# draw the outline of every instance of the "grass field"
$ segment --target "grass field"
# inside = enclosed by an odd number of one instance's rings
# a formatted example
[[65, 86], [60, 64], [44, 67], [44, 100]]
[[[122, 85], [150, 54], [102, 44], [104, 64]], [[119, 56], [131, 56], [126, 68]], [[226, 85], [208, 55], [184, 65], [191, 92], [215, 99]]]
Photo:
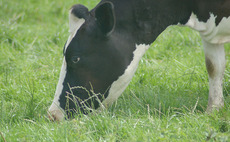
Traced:
[[48, 121], [46, 111], [52, 102], [62, 62], [62, 50], [65, 42], [68, 36], [68, 10], [73, 4], [80, 3], [87, 5], [90, 9], [94, 7], [99, 0], [61, 0], [57, 1], [47, 0], [0, 0], [0, 116], [0, 142], [12, 142], [16, 141], [25, 142], [42, 142], [85, 141], [132, 142], [165, 141], [221, 141], [226, 142], [230, 140], [230, 44], [226, 45], [226, 55], [227, 62], [223, 87], [224, 85], [225, 106], [221, 111], [210, 114], [205, 113], [208, 97], [208, 76], [205, 66], [203, 49], [201, 40], [198, 33], [187, 28], [174, 26], [169, 28], [161, 34], [144, 56], [132, 81], [121, 97], [109, 108], [102, 112], [80, 117], [73, 120], [56, 123]]

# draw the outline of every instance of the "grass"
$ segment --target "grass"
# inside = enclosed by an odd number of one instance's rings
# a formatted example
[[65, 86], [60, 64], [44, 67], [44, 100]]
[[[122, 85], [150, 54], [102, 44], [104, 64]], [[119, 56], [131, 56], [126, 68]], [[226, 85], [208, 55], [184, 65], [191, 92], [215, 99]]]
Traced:
[[204, 112], [207, 106], [208, 94], [208, 76], [205, 68], [204, 55], [202, 47], [202, 43], [198, 33], [188, 28], [174, 26], [169, 28], [161, 34], [144, 56], [132, 81], [121, 97], [111, 107], [104, 111], [99, 113], [93, 113], [87, 116], [83, 116], [70, 121], [65, 121], [57, 123], [50, 122], [47, 117], [46, 112], [52, 101], [55, 90], [62, 61], [62, 49], [68, 36], [68, 10], [73, 4], [80, 3], [87, 5], [90, 9], [94, 7], [99, 0], [91, 0], [87, 2], [84, 0], [55, 1], [47, 0], [21, 0], [20, 2], [15, 0], [0, 0], [0, 7], [0, 112], [0, 142], [5, 140], [9, 142], [20, 141], [30, 142], [37, 141], [131, 141], [230, 141], [230, 135], [230, 69], [229, 65], [230, 57], [230, 44], [226, 45], [226, 53], [227, 65], [225, 73], [224, 84], [225, 107], [221, 110], [209, 115]]

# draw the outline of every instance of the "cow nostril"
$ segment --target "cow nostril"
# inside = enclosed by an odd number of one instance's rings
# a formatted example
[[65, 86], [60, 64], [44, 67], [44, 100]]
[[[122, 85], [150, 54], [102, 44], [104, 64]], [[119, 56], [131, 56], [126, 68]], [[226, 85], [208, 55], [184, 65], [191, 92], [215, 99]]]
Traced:
[[76, 56], [73, 56], [72, 58], [72, 62], [76, 64], [77, 63], [80, 61], [80, 57]]

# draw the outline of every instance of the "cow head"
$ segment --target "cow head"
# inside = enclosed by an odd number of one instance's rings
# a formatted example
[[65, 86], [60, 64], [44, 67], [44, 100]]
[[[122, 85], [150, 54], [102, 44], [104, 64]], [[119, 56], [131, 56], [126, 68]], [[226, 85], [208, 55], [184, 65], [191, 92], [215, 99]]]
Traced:
[[69, 15], [69, 29], [70, 35], [64, 47], [64, 59], [59, 80], [53, 102], [49, 109], [49, 113], [52, 118], [56, 120], [60, 120], [64, 118], [65, 113], [69, 118], [74, 114], [81, 112], [87, 114], [91, 108], [98, 108], [100, 104], [108, 95], [112, 84], [122, 75], [132, 59], [133, 55], [133, 52], [124, 52], [124, 50], [133, 50], [133, 48], [126, 49], [121, 47], [124, 46], [133, 47], [136, 45], [128, 45], [134, 43], [128, 42], [126, 43], [123, 39], [114, 32], [115, 24], [115, 17], [113, 4], [109, 2], [105, 2], [100, 4], [90, 11], [82, 5], [76, 5], [71, 8]]

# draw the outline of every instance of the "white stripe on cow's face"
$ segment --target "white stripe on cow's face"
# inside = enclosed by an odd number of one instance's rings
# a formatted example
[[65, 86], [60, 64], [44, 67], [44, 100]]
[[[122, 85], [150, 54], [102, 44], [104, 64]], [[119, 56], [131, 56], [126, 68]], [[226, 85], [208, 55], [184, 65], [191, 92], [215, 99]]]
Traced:
[[[53, 102], [50, 107], [48, 111], [50, 117], [53, 117], [50, 119], [53, 119], [59, 121], [63, 119], [65, 115], [64, 111], [61, 107], [60, 109], [60, 104], [59, 99], [63, 89], [63, 86], [64, 80], [66, 76], [67, 68], [67, 64], [65, 58], [64, 56], [64, 58], [60, 74], [59, 81], [57, 85], [57, 86]], [[67, 48], [72, 40], [75, 36], [80, 27], [84, 24], [85, 20], [84, 19], [80, 19], [74, 16], [71, 12], [73, 10], [70, 10], [69, 19], [69, 29], [70, 35], [65, 46], [65, 48], [64, 53], [67, 49]]]
[[71, 13], [72, 9], [71, 8], [69, 15], [69, 31], [70, 35], [68, 39], [65, 47], [65, 52], [67, 48], [72, 40], [75, 36], [80, 27], [84, 24], [85, 20], [86, 19], [81, 18], [80, 20], [79, 18], [75, 16]]
[[55, 94], [53, 102], [50, 107], [48, 111], [53, 119], [60, 121], [61, 120], [64, 118], [64, 111], [61, 107], [60, 109], [60, 104], [59, 100], [61, 93], [63, 89], [63, 84], [66, 74], [66, 69], [67, 67], [66, 62], [64, 57], [63, 63], [61, 69], [59, 80], [59, 81], [57, 85]]
[[217, 26], [215, 22], [216, 18], [213, 14], [210, 14], [210, 18], [206, 21], [208, 22], [203, 22], [199, 21], [196, 15], [192, 13], [189, 20], [186, 24], [186, 26], [188, 26], [197, 31], [201, 33], [200, 34], [203, 40], [212, 44], [221, 44], [225, 43], [230, 42], [230, 17], [226, 18], [223, 18]]
[[133, 60], [132, 60], [130, 64], [126, 69], [123, 75], [122, 75], [114, 82], [113, 82], [109, 91], [107, 98], [101, 103], [105, 106], [109, 105], [117, 99], [122, 93], [126, 88], [130, 82], [138, 66], [140, 60], [149, 47], [149, 45], [141, 44], [140, 45], [136, 45], [136, 49], [133, 54], [134, 54]]

